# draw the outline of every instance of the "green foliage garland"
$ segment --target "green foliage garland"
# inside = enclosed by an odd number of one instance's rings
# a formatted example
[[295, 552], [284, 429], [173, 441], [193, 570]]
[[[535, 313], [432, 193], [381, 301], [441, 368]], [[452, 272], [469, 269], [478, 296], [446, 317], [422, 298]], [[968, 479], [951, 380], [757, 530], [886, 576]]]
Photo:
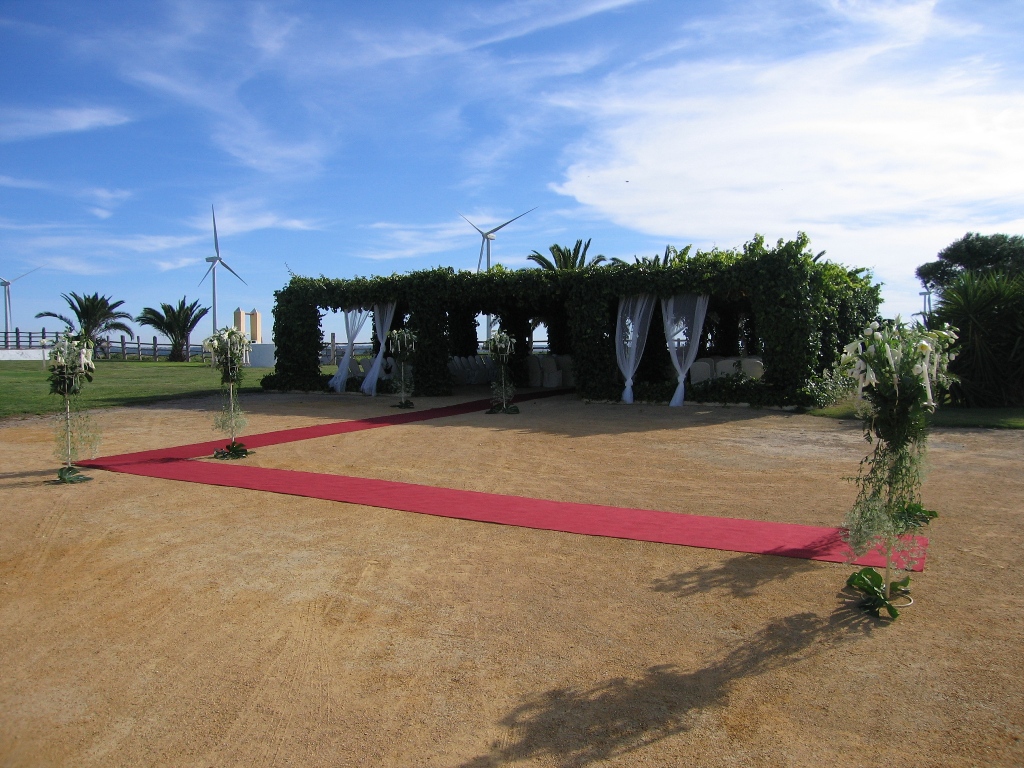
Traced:
[[[770, 247], [758, 235], [740, 252], [716, 250], [691, 254], [685, 249], [666, 264], [659, 260], [567, 270], [493, 270], [487, 273], [459, 272], [443, 267], [400, 275], [346, 279], [295, 277], [276, 293], [274, 335], [277, 352], [276, 372], [262, 381], [268, 388], [313, 390], [326, 388], [326, 376], [320, 375], [319, 358], [323, 342], [321, 311], [371, 307], [378, 303], [397, 301], [396, 318], [408, 317], [406, 324], [419, 338], [413, 361], [416, 370], [415, 395], [444, 395], [452, 392], [452, 380], [446, 364], [451, 354], [468, 353], [475, 340], [470, 329], [476, 312], [493, 315], [516, 343], [509, 364], [515, 384], [525, 385], [529, 337], [534, 319], [546, 320], [555, 330], [559, 350], [572, 354], [578, 393], [587, 399], [618, 400], [623, 386], [615, 361], [613, 337], [619, 296], [648, 292], [662, 298], [685, 292], [708, 294], [735, 313], [750, 313], [749, 330], [762, 350], [766, 376], [756, 384], [761, 403], [798, 404], [807, 398], [801, 391], [813, 377], [832, 367], [839, 348], [878, 314], [879, 290], [867, 273], [816, 260], [803, 233]], [[651, 392], [660, 391], [659, 375], [671, 379], [670, 367], [651, 360]], [[644, 357], [668, 354], [649, 343]]]

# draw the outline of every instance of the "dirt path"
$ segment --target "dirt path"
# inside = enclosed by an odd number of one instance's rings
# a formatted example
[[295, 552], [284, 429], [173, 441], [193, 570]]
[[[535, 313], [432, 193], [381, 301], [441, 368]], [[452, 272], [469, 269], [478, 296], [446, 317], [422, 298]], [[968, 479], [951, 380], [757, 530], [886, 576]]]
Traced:
[[[925, 500], [942, 514], [932, 528], [928, 567], [914, 582], [917, 604], [892, 626], [867, 619], [845, 607], [845, 566], [493, 526], [299, 498], [99, 472], [78, 489], [47, 484], [54, 471], [48, 420], [0, 421], [0, 663], [0, 764], [6, 766], [275, 765], [490, 766], [506, 765], [733, 766], [906, 764], [943, 766], [1024, 764], [1024, 582], [1019, 565], [1024, 517], [1024, 433], [979, 430], [938, 431], [933, 437]], [[744, 408], [621, 406], [559, 398], [526, 404], [520, 417], [470, 415], [262, 449], [249, 463], [558, 499], [815, 524], [837, 524], [854, 495], [849, 476], [866, 449], [855, 424]], [[94, 413], [106, 454], [212, 439], [210, 400]], [[251, 432], [388, 413], [387, 399], [313, 395], [250, 397]], [[423, 408], [455, 401], [440, 398], [416, 403]]]

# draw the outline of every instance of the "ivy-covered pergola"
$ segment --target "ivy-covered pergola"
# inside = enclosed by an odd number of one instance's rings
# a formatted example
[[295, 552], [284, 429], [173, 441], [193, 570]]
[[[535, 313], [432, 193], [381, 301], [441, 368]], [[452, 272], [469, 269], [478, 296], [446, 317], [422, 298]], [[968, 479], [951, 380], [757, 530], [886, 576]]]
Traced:
[[[589, 399], [618, 399], [623, 382], [616, 363], [614, 339], [619, 298], [643, 293], [666, 299], [682, 293], [709, 295], [708, 318], [701, 341], [703, 354], [735, 355], [741, 350], [762, 356], [766, 402], [788, 403], [815, 375], [833, 366], [841, 349], [878, 312], [879, 290], [868, 273], [818, 259], [810, 252], [808, 239], [801, 233], [796, 239], [769, 246], [758, 236], [739, 251], [700, 252], [667, 267], [650, 263], [589, 267], [577, 270], [499, 269], [477, 274], [442, 267], [399, 275], [346, 279], [295, 277], [275, 295], [273, 336], [277, 355], [276, 371], [264, 380], [265, 388], [313, 390], [326, 388], [320, 369], [322, 344], [321, 313], [397, 303], [393, 327], [408, 326], [418, 337], [414, 360], [416, 394], [428, 396], [450, 394], [454, 385], [448, 367], [449, 357], [477, 354], [477, 314], [492, 314], [517, 342], [511, 365], [514, 375], [524, 378], [529, 336], [535, 321], [547, 324], [551, 352], [572, 355], [578, 394]], [[661, 323], [653, 321], [638, 376], [652, 381], [673, 376]]]

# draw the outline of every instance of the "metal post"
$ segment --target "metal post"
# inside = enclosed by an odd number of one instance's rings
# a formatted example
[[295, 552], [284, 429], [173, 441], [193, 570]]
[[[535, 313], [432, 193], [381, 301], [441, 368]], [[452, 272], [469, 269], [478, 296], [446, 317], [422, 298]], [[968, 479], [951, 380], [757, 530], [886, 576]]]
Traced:
[[153, 361], [156, 362], [158, 361], [158, 350], [157, 337], [154, 335], [152, 344], [153, 354]]
[[15, 330], [16, 349], [21, 349], [20, 332], [20, 328], [16, 327]]

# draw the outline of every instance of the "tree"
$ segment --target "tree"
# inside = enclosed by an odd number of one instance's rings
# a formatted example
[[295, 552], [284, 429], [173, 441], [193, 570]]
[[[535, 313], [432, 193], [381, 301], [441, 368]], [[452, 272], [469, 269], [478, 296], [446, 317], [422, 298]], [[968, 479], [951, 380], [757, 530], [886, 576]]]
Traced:
[[[99, 343], [101, 335], [114, 331], [122, 332], [134, 339], [134, 332], [121, 321], [134, 319], [129, 313], [117, 310], [124, 301], [111, 302], [110, 296], [101, 296], [97, 293], [81, 296], [71, 291], [70, 295], [65, 294], [61, 295], [77, 319], [78, 330], [76, 335], [95, 344]], [[65, 323], [69, 331], [75, 331], [76, 323], [66, 316], [52, 312], [42, 312], [37, 314], [35, 318], [54, 317]]]
[[966, 271], [958, 275], [941, 290], [938, 304], [932, 318], [934, 324], [949, 323], [959, 329], [961, 351], [949, 369], [959, 379], [950, 386], [950, 394], [955, 404], [973, 407], [1012, 407], [1024, 405], [1024, 273], [1010, 277], [995, 271], [984, 273]]
[[958, 275], [966, 271], [984, 272], [999, 271], [1009, 275], [1024, 273], [1024, 237], [1018, 235], [1012, 236], [1003, 234], [985, 235], [968, 232], [964, 237], [954, 242], [938, 253], [938, 261], [926, 263], [917, 268], [916, 274], [926, 288], [938, 291], [951, 284]]
[[147, 306], [135, 319], [140, 324], [152, 327], [169, 339], [171, 343], [171, 350], [168, 358], [169, 362], [187, 362], [186, 344], [188, 339], [198, 324], [209, 311], [208, 307], [199, 308], [199, 300], [186, 304], [187, 297], [183, 297], [176, 306], [165, 303], [161, 304], [161, 311]]
[[598, 265], [606, 261], [606, 257], [602, 255], [595, 256], [588, 266], [585, 259], [592, 239], [588, 239], [585, 244], [582, 240], [577, 240], [573, 248], [554, 244], [549, 247], [552, 259], [548, 259], [547, 257], [535, 250], [526, 258], [536, 263], [543, 269], [550, 271], [580, 269], [585, 267]]
[[[687, 259], [693, 244], [685, 246], [682, 250], [678, 250], [673, 246], [667, 245], [663, 256], [654, 255], [653, 257], [640, 257], [634, 256], [634, 263], [644, 265], [658, 267], [666, 267], [676, 265], [681, 263]], [[629, 263], [619, 257], [612, 257], [611, 263], [619, 265], [626, 265]]]

